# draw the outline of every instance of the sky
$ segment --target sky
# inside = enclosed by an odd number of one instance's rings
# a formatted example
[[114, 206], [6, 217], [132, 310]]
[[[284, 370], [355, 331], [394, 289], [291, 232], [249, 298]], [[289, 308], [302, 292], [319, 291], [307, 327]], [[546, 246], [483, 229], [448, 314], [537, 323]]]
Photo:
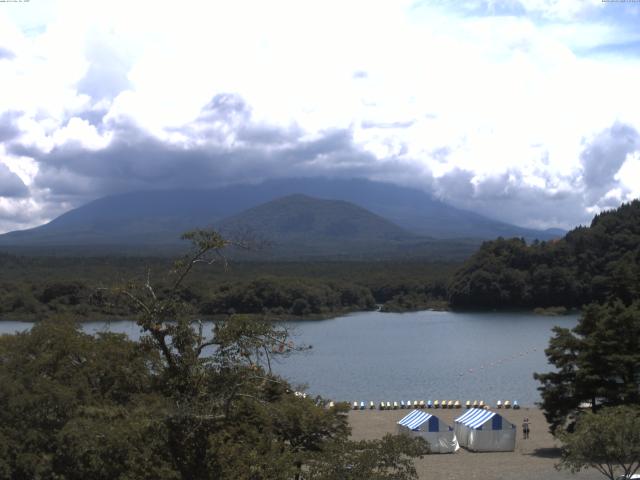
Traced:
[[450, 204], [515, 224], [534, 228], [569, 227], [588, 223], [594, 214], [640, 196], [640, 2], [589, 0], [280, 0], [188, 1], [71, 1], [33, 0], [0, 2], [0, 232], [34, 227], [95, 198], [129, 191], [177, 188], [206, 188], [278, 178], [316, 176], [380, 180], [421, 189]]

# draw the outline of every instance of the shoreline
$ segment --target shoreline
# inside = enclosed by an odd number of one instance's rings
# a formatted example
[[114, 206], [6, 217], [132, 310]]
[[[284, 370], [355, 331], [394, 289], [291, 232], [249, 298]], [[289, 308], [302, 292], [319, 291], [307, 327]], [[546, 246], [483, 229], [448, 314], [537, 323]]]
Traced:
[[[484, 479], [559, 480], [594, 480], [602, 478], [601, 474], [592, 469], [573, 474], [567, 471], [557, 471], [554, 466], [560, 459], [560, 443], [548, 432], [548, 425], [541, 410], [534, 406], [523, 406], [519, 409], [492, 409], [517, 427], [516, 446], [514, 452], [492, 452], [474, 453], [461, 448], [454, 454], [432, 454], [414, 461], [420, 479], [442, 479], [453, 480]], [[351, 438], [355, 440], [370, 440], [379, 438], [388, 433], [397, 434], [397, 421], [408, 414], [410, 410], [350, 410], [348, 414], [349, 424], [352, 429]], [[453, 420], [468, 410], [463, 407], [459, 409], [425, 409], [453, 427]], [[522, 440], [521, 425], [524, 417], [529, 417], [531, 433], [528, 440]]]
[[[544, 317], [563, 317], [580, 314], [581, 309], [565, 309], [562, 313], [558, 313], [554, 308], [548, 309], [539, 308], [527, 309], [503, 309], [499, 310], [475, 309], [458, 309], [430, 307], [417, 309], [395, 310], [384, 310], [384, 304], [377, 304], [376, 308], [351, 310], [347, 309], [339, 311], [298, 316], [292, 314], [276, 315], [266, 315], [254, 313], [238, 313], [238, 315], [260, 318], [270, 322], [318, 322], [316, 321], [330, 320], [356, 313], [370, 313], [375, 312], [385, 314], [398, 314], [424, 312], [445, 312], [465, 314], [472, 313], [484, 314], [489, 313], [496, 313], [503, 314], [507, 313], [528, 314]], [[135, 322], [135, 318], [118, 316], [100, 315], [90, 315], [80, 319], [74, 319], [79, 323], [131, 321]], [[42, 321], [43, 319], [32, 319], [21, 316], [13, 317], [0, 317], [0, 323], [5, 322], [36, 323]], [[225, 313], [212, 315], [194, 315], [193, 320], [214, 321], [226, 317]], [[44, 319], [54, 318], [57, 314], [46, 315]], [[68, 314], [71, 318], [74, 314]]]

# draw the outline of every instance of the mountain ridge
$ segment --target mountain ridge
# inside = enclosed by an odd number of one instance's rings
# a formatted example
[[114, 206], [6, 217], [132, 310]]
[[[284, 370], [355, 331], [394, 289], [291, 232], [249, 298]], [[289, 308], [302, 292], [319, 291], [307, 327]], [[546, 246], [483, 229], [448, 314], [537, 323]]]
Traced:
[[392, 184], [358, 179], [301, 178], [285, 180], [270, 180], [256, 185], [242, 184], [207, 190], [191, 190], [183, 189], [133, 192], [100, 198], [63, 214], [46, 224], [32, 229], [12, 232], [0, 236], [0, 246], [44, 247], [49, 246], [82, 246], [101, 245], [122, 248], [128, 245], [145, 245], [151, 248], [167, 245], [174, 246], [183, 245], [179, 239], [182, 232], [196, 228], [210, 228], [247, 210], [291, 194], [300, 194], [318, 199], [348, 202], [394, 224], [408, 233], [432, 243], [437, 239], [466, 238], [476, 242], [500, 236], [547, 239], [558, 236], [556, 231], [552, 233], [517, 227], [447, 205], [422, 191]]

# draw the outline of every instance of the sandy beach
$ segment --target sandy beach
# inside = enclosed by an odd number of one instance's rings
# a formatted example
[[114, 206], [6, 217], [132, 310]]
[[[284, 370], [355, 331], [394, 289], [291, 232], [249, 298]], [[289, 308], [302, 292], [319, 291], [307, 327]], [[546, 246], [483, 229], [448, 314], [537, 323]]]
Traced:
[[[545, 418], [539, 408], [524, 408], [518, 410], [506, 409], [496, 410], [519, 428], [515, 452], [474, 453], [461, 448], [454, 454], [432, 454], [416, 461], [420, 479], [436, 479], [459, 480], [477, 479], [491, 480], [495, 479], [552, 480], [561, 479], [592, 480], [604, 478], [596, 470], [588, 470], [575, 474], [565, 471], [558, 471], [553, 467], [559, 460], [558, 444], [550, 434]], [[397, 433], [396, 422], [409, 412], [405, 410], [382, 411], [378, 410], [350, 411], [349, 419], [352, 430], [352, 438], [356, 440], [381, 438], [385, 433]], [[434, 409], [430, 411], [452, 426], [453, 420], [464, 412], [463, 409]], [[520, 426], [524, 417], [528, 417], [530, 421], [530, 439], [523, 440]]]

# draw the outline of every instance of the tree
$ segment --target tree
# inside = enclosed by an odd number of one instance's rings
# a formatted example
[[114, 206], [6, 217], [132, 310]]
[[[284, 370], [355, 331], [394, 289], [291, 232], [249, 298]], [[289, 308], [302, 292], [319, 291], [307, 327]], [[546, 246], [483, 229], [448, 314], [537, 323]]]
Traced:
[[382, 480], [386, 479], [407, 480], [417, 478], [417, 474], [412, 458], [421, 457], [430, 451], [428, 443], [422, 438], [405, 435], [394, 436], [387, 434], [382, 439], [373, 441], [347, 442], [335, 442], [322, 452], [311, 465], [308, 478], [312, 480]]
[[154, 419], [168, 407], [164, 398], [153, 393], [159, 358], [155, 351], [146, 349], [120, 335], [106, 333], [95, 336], [83, 334], [72, 321], [62, 318], [37, 323], [29, 332], [0, 336], [0, 466], [1, 478], [21, 479], [48, 478], [78, 479], [83, 478], [107, 479], [120, 477], [134, 466], [147, 473], [134, 478], [172, 478], [155, 476], [156, 471], [164, 469], [162, 457], [156, 449], [157, 437], [153, 431]]
[[173, 267], [169, 288], [156, 288], [150, 278], [116, 288], [111, 293], [128, 300], [139, 313], [138, 323], [145, 333], [138, 343], [113, 333], [93, 336], [82, 333], [74, 323], [62, 320], [39, 323], [29, 332], [0, 338], [0, 477], [15, 479], [78, 480], [83, 478], [112, 479], [208, 480], [213, 479], [304, 479], [319, 465], [332, 465], [341, 472], [356, 464], [361, 478], [416, 478], [411, 459], [426, 451], [423, 445], [398, 436], [383, 440], [388, 452], [381, 452], [381, 442], [353, 442], [348, 439], [347, 405], [327, 409], [324, 399], [296, 395], [292, 386], [270, 370], [273, 356], [286, 356], [300, 349], [289, 339], [287, 330], [274, 324], [235, 314], [215, 323], [209, 333], [193, 315], [182, 283], [198, 264], [225, 263], [219, 251], [229, 243], [214, 232], [196, 231], [184, 236], [193, 242], [194, 250]]
[[574, 473], [589, 467], [594, 468], [607, 478], [613, 480], [619, 475], [629, 478], [640, 469], [640, 406], [620, 406], [601, 409], [597, 414], [589, 412], [580, 416], [573, 432], [564, 432], [559, 436], [563, 443], [561, 463], [557, 467], [569, 470]]
[[543, 374], [533, 374], [541, 383], [542, 408], [553, 432], [575, 421], [585, 403], [589, 405], [593, 412], [604, 406], [610, 406], [640, 403], [640, 318], [640, 301], [627, 306], [619, 300], [609, 305], [592, 304], [586, 308], [577, 326], [572, 330], [556, 327], [549, 346], [545, 351], [549, 362], [556, 367], [556, 371]]

